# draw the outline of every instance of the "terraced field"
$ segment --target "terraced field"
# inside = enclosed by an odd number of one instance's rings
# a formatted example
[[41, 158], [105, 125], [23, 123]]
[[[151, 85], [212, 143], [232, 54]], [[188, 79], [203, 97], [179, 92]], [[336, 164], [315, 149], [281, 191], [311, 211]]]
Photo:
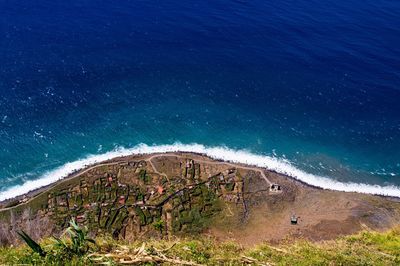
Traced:
[[[243, 179], [237, 168], [233, 168], [228, 165], [209, 165], [187, 158], [166, 158], [161, 157], [144, 160], [125, 160], [97, 166], [40, 194], [27, 202], [19, 204], [3, 211], [4, 217], [11, 216], [21, 216], [20, 221], [14, 221], [24, 227], [23, 213], [29, 211], [24, 220], [33, 221], [45, 217], [52, 222], [52, 232], [59, 232], [67, 226], [72, 217], [80, 224], [87, 226], [92, 233], [106, 233], [111, 235], [115, 238], [134, 238], [146, 236], [162, 236], [176, 234], [198, 233], [208, 226], [212, 220], [222, 209], [224, 204], [228, 202], [243, 208], [244, 204], [243, 187]], [[241, 172], [247, 173], [248, 169]]]

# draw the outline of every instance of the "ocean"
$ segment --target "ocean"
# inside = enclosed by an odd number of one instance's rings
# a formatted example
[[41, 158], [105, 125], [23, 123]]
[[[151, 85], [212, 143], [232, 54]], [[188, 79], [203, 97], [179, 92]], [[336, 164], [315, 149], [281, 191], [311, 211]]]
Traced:
[[86, 165], [120, 155], [181, 150], [207, 153], [210, 157], [262, 166], [286, 174], [315, 186], [340, 190], [400, 196], [400, 2], [391, 0], [345, 0], [213, 1], [118, 1], [0, 0], [0, 200], [14, 196], [53, 182]]

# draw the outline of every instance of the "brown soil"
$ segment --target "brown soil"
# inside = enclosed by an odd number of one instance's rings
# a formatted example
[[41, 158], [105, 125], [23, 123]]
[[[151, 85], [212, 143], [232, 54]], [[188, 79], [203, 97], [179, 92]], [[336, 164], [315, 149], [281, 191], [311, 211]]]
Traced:
[[[355, 233], [363, 229], [386, 230], [399, 224], [400, 212], [400, 204], [397, 199], [357, 193], [353, 193], [325, 190], [309, 186], [285, 176], [270, 172], [267, 176], [272, 181], [282, 185], [283, 190], [281, 194], [262, 193], [252, 197], [254, 202], [250, 210], [250, 216], [246, 222], [233, 226], [224, 226], [225, 221], [219, 221], [209, 230], [209, 234], [213, 235], [222, 240], [230, 239], [247, 246], [267, 241], [271, 243], [302, 238], [317, 241], [331, 239], [344, 235]], [[298, 225], [292, 225], [290, 219], [293, 214], [298, 217]]]

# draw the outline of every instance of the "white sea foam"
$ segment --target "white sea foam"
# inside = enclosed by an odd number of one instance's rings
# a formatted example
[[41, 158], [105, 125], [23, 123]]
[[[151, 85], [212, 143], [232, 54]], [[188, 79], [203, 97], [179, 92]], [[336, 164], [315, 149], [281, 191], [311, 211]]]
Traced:
[[340, 191], [355, 192], [400, 197], [400, 187], [394, 186], [384, 186], [354, 183], [344, 183], [333, 180], [327, 177], [317, 176], [303, 171], [295, 167], [287, 160], [274, 157], [254, 154], [245, 150], [235, 150], [224, 147], [209, 147], [199, 144], [186, 144], [176, 143], [169, 145], [157, 145], [151, 146], [144, 144], [140, 144], [132, 148], [117, 148], [114, 150], [103, 154], [86, 156], [86, 158], [72, 162], [67, 163], [62, 166], [44, 174], [37, 179], [25, 182], [24, 184], [12, 187], [0, 193], [0, 200], [11, 198], [52, 183], [67, 176], [75, 171], [99, 162], [121, 156], [125, 156], [133, 154], [140, 154], [161, 153], [181, 151], [184, 152], [192, 152], [205, 154], [212, 158], [228, 161], [235, 163], [242, 163], [266, 168], [289, 176], [295, 178], [308, 184], [326, 189], [331, 189]]

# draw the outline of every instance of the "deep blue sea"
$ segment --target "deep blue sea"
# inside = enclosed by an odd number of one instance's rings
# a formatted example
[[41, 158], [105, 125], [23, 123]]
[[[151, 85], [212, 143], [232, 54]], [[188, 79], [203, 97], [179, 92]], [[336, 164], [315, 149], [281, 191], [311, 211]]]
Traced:
[[74, 169], [119, 154], [180, 149], [204, 152], [214, 157], [261, 165], [321, 187], [400, 196], [400, 2], [396, 0], [352, 0], [190, 1], [165, 0], [161, 1], [27, 0], [0, 0], [0, 200], [61, 178]]

